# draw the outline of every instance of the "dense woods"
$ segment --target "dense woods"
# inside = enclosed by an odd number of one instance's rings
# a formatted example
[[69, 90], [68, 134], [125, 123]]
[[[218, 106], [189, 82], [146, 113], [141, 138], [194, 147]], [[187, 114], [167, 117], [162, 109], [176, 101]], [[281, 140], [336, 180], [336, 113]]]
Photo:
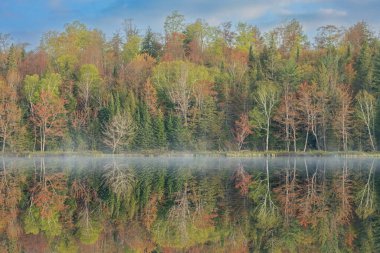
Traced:
[[376, 151], [380, 137], [380, 130], [377, 126], [380, 119], [379, 93], [380, 89], [380, 40], [364, 21], [347, 28], [329, 25], [318, 28], [316, 37], [309, 41], [298, 20], [292, 20], [262, 34], [258, 27], [245, 23], [234, 24], [227, 22], [213, 27], [200, 19], [188, 24], [180, 13], [174, 12], [164, 21], [164, 35], [150, 30], [140, 31], [130, 19], [124, 22], [122, 31], [107, 39], [102, 32], [78, 22], [67, 24], [61, 32], [51, 31], [44, 34], [39, 47], [32, 51], [25, 51], [26, 44], [13, 44], [10, 34], [0, 34], [0, 139], [3, 151], [9, 152], [57, 150], [66, 151], [98, 150], [108, 152], [119, 152], [149, 150], [275, 150], [298, 151], [320, 150], [329, 151]]

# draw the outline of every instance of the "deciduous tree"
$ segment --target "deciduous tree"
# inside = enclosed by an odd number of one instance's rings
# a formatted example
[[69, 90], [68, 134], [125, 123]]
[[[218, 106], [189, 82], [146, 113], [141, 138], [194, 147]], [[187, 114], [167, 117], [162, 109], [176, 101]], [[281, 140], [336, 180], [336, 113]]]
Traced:
[[2, 140], [2, 152], [4, 153], [9, 136], [10, 137], [15, 133], [20, 126], [21, 115], [21, 111], [17, 104], [17, 95], [15, 90], [11, 87], [4, 81], [0, 79], [0, 88], [1, 92], [0, 97], [0, 136]]
[[129, 144], [135, 134], [136, 128], [135, 124], [131, 116], [126, 113], [122, 114], [116, 114], [105, 128], [103, 131], [104, 137], [104, 144], [111, 148], [114, 154], [118, 149], [124, 145]]
[[347, 85], [339, 85], [337, 88], [337, 97], [338, 107], [335, 112], [333, 124], [335, 129], [340, 137], [342, 144], [343, 150], [346, 151], [348, 150], [348, 142], [349, 130], [352, 124], [352, 115], [353, 113], [351, 91]]
[[269, 149], [269, 143], [270, 129], [272, 117], [275, 111], [275, 108], [278, 102], [279, 98], [279, 89], [275, 83], [268, 81], [264, 81], [260, 83], [258, 88], [254, 96], [257, 106], [251, 111], [252, 121], [253, 126], [266, 131], [266, 141], [265, 150], [268, 151]]
[[45, 151], [48, 138], [63, 137], [65, 131], [66, 125], [66, 121], [65, 117], [66, 113], [65, 104], [65, 100], [54, 95], [51, 91], [47, 90], [41, 90], [39, 97], [39, 101], [31, 104], [33, 109], [32, 113], [31, 118], [32, 123], [39, 129], [40, 143], [40, 150]]
[[239, 120], [235, 121], [235, 127], [233, 132], [234, 132], [235, 141], [237, 142], [238, 150], [240, 151], [243, 145], [245, 140], [249, 135], [253, 133], [251, 129], [252, 125], [251, 127], [248, 117], [248, 116], [246, 113], [241, 115], [240, 116]]
[[365, 126], [367, 130], [370, 143], [372, 150], [376, 150], [374, 142], [374, 136], [373, 136], [375, 125], [374, 126], [375, 106], [375, 100], [374, 96], [369, 93], [365, 90], [361, 90], [356, 96], [356, 101], [357, 113], [359, 118]]

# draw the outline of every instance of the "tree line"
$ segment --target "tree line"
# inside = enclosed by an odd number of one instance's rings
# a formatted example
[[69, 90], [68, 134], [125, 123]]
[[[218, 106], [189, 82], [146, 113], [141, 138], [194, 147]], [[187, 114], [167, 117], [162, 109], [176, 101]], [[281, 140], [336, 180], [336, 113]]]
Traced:
[[212, 26], [200, 19], [187, 24], [184, 16], [174, 11], [164, 21], [164, 34], [155, 33], [149, 27], [144, 34], [129, 19], [123, 22], [123, 32], [116, 33], [108, 40], [100, 30], [90, 28], [77, 21], [66, 25], [61, 32], [51, 31], [44, 34], [37, 49], [26, 52], [26, 44], [13, 44], [10, 34], [0, 34], [0, 138], [3, 152], [59, 150], [69, 151], [94, 150], [114, 152], [149, 150], [275, 150], [298, 151], [318, 150], [333, 151], [376, 151], [380, 138], [380, 130], [376, 126], [380, 118], [379, 96], [380, 80], [380, 40], [364, 21], [347, 28], [330, 25], [319, 27], [313, 42], [309, 41], [299, 21], [291, 20], [263, 33], [257, 27], [250, 24], [225, 22], [218, 26]]

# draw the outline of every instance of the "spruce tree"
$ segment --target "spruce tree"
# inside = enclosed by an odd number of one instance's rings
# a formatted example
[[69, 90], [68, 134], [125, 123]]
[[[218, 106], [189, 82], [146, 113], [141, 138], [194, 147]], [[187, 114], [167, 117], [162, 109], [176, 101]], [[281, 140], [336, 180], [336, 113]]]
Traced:
[[373, 60], [373, 72], [372, 85], [374, 92], [376, 92], [378, 96], [380, 92], [380, 50], [379, 50]]
[[145, 105], [143, 104], [139, 104], [138, 108], [139, 108], [137, 113], [136, 114], [136, 119], [138, 123], [138, 129], [136, 138], [135, 143], [136, 148], [141, 149], [149, 149], [153, 147], [155, 142], [152, 124], [152, 120], [150, 115]]
[[157, 148], [165, 148], [167, 145], [167, 139], [165, 129], [164, 119], [162, 114], [160, 110], [158, 114], [155, 118], [154, 116], [153, 124], [153, 128], [155, 139], [155, 143], [154, 147]]
[[360, 53], [355, 63], [356, 75], [353, 85], [353, 89], [355, 93], [362, 89], [364, 89], [368, 91], [371, 91], [372, 81], [372, 62], [371, 52], [369, 47], [367, 43], [364, 43], [364, 44], [361, 49]]
[[141, 45], [141, 52], [144, 53], [148, 54], [152, 57], [154, 58], [158, 58], [160, 53], [161, 47], [161, 46], [157, 39], [155, 35], [152, 31], [150, 27], [148, 27], [147, 31]]
[[14, 45], [12, 44], [9, 49], [9, 52], [7, 58], [7, 62], [6, 66], [8, 71], [11, 70], [16, 69], [17, 67], [16, 50]]

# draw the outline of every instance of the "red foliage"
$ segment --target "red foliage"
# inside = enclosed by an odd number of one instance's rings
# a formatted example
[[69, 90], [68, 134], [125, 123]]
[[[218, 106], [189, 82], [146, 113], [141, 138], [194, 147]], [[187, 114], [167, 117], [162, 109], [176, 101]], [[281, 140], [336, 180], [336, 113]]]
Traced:
[[249, 185], [251, 184], [252, 180], [252, 176], [245, 171], [242, 165], [239, 165], [239, 166], [236, 170], [233, 176], [233, 178], [235, 182], [235, 188], [238, 189], [239, 189], [241, 195], [243, 196], [247, 196], [249, 189]]
[[250, 126], [248, 117], [249, 116], [245, 113], [240, 116], [239, 120], [235, 121], [235, 126], [234, 133], [235, 139], [238, 145], [238, 150], [241, 150], [242, 147], [246, 138], [251, 134], [253, 133]]
[[167, 37], [164, 52], [164, 54], [162, 58], [162, 61], [166, 61], [183, 60], [185, 55], [185, 52], [183, 46], [183, 42], [185, 38], [185, 35], [181, 33], [173, 33], [173, 34]]

